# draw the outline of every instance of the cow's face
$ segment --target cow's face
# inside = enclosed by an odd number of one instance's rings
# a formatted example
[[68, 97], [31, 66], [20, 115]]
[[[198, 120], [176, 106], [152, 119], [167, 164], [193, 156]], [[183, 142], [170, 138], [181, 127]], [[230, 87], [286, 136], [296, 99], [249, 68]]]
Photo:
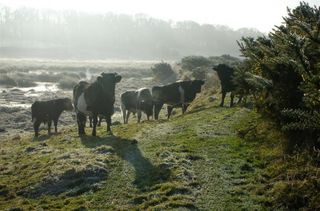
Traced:
[[64, 105], [64, 109], [68, 111], [72, 111], [73, 110], [73, 106], [71, 101], [72, 100], [68, 98], [64, 98], [63, 101]]
[[121, 76], [116, 73], [102, 73], [97, 79], [98, 83], [102, 86], [105, 92], [109, 92], [114, 93], [116, 83], [120, 82], [122, 78]]
[[223, 70], [230, 68], [225, 64], [220, 64], [213, 66], [213, 68], [212, 69], [217, 72], [220, 73], [218, 72], [225, 71]]
[[202, 80], [193, 80], [192, 82], [192, 86], [193, 86], [196, 92], [197, 93], [201, 92], [201, 88], [204, 83], [204, 81]]

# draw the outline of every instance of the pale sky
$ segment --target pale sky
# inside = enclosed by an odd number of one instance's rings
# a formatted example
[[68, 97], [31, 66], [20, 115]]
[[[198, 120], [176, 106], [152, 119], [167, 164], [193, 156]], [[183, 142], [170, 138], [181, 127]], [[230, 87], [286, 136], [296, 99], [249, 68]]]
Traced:
[[[238, 29], [243, 27], [256, 28], [263, 32], [267, 32], [271, 30], [274, 25], [280, 25], [282, 21], [282, 17], [287, 15], [286, 7], [293, 8], [299, 5], [299, 0], [195, 0], [120, 0], [0, 0], [0, 5], [3, 5], [17, 8], [25, 6], [40, 9], [71, 10], [69, 9], [94, 13], [105, 13], [109, 12], [133, 15], [135, 14], [142, 13], [152, 17], [167, 20], [177, 21], [190, 20], [203, 24], [226, 25], [234, 29]], [[304, 0], [311, 5], [315, 5], [319, 6], [320, 0]]]

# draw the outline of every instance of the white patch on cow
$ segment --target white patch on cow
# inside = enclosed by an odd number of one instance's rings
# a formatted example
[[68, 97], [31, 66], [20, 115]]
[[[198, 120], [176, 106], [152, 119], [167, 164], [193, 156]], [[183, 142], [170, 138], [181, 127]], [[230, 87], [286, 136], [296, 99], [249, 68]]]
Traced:
[[140, 99], [141, 92], [146, 89], [148, 89], [144, 87], [137, 90], [138, 93], [137, 98], [138, 99]]
[[82, 93], [79, 97], [77, 101], [77, 110], [80, 112], [85, 114], [89, 114], [89, 111], [87, 109], [87, 105], [85, 100], [84, 93]]
[[145, 89], [148, 89], [145, 87], [141, 87], [143, 88], [139, 88], [137, 91], [139, 92]]
[[121, 102], [121, 103], [120, 107], [122, 111], [126, 110], [126, 109], [125, 105]]
[[185, 97], [185, 93], [184, 89], [180, 86], [179, 85], [178, 90], [179, 90], [181, 103], [184, 104], [184, 103], [185, 99], [184, 101]]

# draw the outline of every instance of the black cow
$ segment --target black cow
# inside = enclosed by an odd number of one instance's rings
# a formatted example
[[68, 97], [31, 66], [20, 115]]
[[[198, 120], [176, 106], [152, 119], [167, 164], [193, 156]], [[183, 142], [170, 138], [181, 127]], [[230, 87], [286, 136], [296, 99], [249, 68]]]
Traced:
[[84, 130], [86, 122], [86, 116], [91, 116], [93, 119], [93, 124], [92, 135], [96, 137], [96, 128], [98, 120], [98, 115], [102, 115], [106, 118], [107, 126], [107, 132], [111, 133], [111, 117], [114, 113], [115, 91], [116, 82], [117, 83], [121, 81], [121, 76], [116, 73], [102, 73], [101, 76], [98, 76], [96, 81], [90, 83], [83, 81], [79, 82], [73, 89], [73, 96], [75, 108], [77, 116], [78, 130], [79, 135], [85, 135], [85, 130]]
[[134, 91], [127, 91], [121, 94], [121, 107], [123, 118], [124, 124], [128, 123], [128, 120], [131, 112], [135, 114], [137, 112], [138, 123], [140, 122], [141, 118], [141, 113], [144, 112], [147, 116], [148, 121], [150, 116], [152, 116], [153, 110], [153, 102], [151, 93], [149, 89], [145, 88], [141, 88], [141, 89]]
[[[220, 106], [223, 106], [225, 97], [228, 92], [231, 92], [230, 97], [231, 98], [230, 103], [230, 107], [234, 106], [233, 105], [234, 96], [235, 86], [233, 82], [234, 72], [235, 71], [234, 68], [227, 66], [229, 65], [224, 64], [220, 64], [218, 65], [213, 67], [213, 71], [214, 69], [217, 73], [220, 80], [221, 86], [222, 97], [221, 101]], [[241, 96], [239, 99], [239, 102], [241, 102]]]
[[56, 134], [57, 132], [57, 126], [59, 117], [64, 110], [70, 111], [73, 110], [73, 105], [72, 107], [71, 99], [67, 98], [63, 98], [61, 99], [57, 99], [45, 101], [35, 101], [32, 105], [31, 107], [32, 119], [33, 124], [35, 133], [35, 137], [38, 137], [39, 133], [39, 127], [41, 123], [47, 123], [48, 127], [48, 134], [52, 133], [51, 132], [51, 127], [52, 121], [54, 122], [55, 130]]
[[182, 107], [182, 113], [184, 113], [189, 105], [195, 98], [197, 93], [201, 92], [201, 87], [205, 82], [202, 80], [192, 80], [190, 81], [182, 81], [173, 83], [168, 85], [160, 86], [154, 86], [152, 89], [152, 95], [154, 103], [154, 118], [157, 120], [161, 109], [163, 104], [167, 104], [168, 120], [174, 107]]

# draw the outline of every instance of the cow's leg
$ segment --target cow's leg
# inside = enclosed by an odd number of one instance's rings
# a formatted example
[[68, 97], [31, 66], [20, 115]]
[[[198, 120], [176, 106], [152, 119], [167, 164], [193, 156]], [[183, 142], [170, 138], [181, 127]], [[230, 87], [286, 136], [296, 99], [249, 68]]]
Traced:
[[89, 117], [89, 127], [92, 128], [92, 121], [93, 119], [90, 115]]
[[106, 116], [107, 128], [107, 132], [111, 134], [112, 134], [111, 129], [111, 115], [107, 115], [109, 116]]
[[128, 110], [125, 117], [125, 124], [128, 124], [128, 120], [130, 116], [131, 112]]
[[226, 92], [223, 91], [222, 93], [222, 97], [220, 105], [222, 108], [224, 104], [225, 95], [226, 97]]
[[242, 93], [239, 97], [237, 104], [240, 104], [242, 101], [243, 96]]
[[35, 123], [33, 124], [35, 133], [35, 137], [38, 137], [39, 133], [39, 127], [41, 123], [41, 122], [37, 120], [33, 122]]
[[[185, 105], [185, 93], [184, 89], [180, 86], [179, 87], [180, 99], [182, 106], [182, 114], [184, 114], [185, 110], [184, 111]], [[169, 114], [168, 117], [169, 119]]]
[[126, 110], [122, 110], [123, 122], [125, 125], [126, 123], [126, 117], [127, 113]]
[[141, 119], [142, 113], [140, 109], [139, 110], [138, 108], [137, 113], [138, 122], [139, 124]]
[[51, 130], [52, 120], [49, 119], [47, 123], [48, 127], [48, 135], [52, 134], [51, 133]]
[[234, 102], [233, 104], [234, 98], [234, 94], [232, 91], [230, 94], [230, 100], [231, 98], [230, 103], [230, 107], [233, 107]]
[[93, 120], [92, 135], [92, 136], [96, 136], [96, 128], [98, 120], [97, 118], [99, 117], [95, 114], [94, 114], [92, 118]]
[[80, 113], [77, 113], [77, 117], [78, 129], [78, 134], [81, 135], [85, 135], [85, 130], [84, 130], [86, 122], [86, 116]]
[[98, 124], [99, 128], [101, 125], [102, 117], [99, 117]]
[[167, 105], [167, 118], [169, 119], [171, 115], [173, 108], [173, 106], [171, 106]]
[[154, 108], [154, 116], [155, 120], [158, 120], [159, 114], [161, 109], [163, 105], [163, 103], [155, 103]]
[[54, 119], [54, 120], [55, 133], [59, 132], [57, 130], [58, 119]]
[[190, 104], [184, 104], [182, 108], [183, 115], [185, 113], [189, 105]]
[[122, 102], [120, 108], [121, 106], [121, 108], [123, 119], [123, 123], [126, 124], [126, 109], [124, 104]]

